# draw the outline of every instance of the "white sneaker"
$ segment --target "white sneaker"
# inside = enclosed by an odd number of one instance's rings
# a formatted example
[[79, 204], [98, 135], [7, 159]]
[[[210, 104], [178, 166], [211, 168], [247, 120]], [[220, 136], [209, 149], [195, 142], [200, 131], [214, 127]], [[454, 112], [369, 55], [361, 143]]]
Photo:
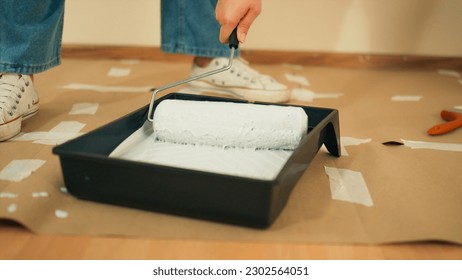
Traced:
[[37, 114], [39, 107], [38, 108], [39, 99], [34, 87], [30, 76], [12, 73], [0, 73], [0, 141], [8, 140], [20, 132], [22, 120], [29, 118]]
[[[229, 95], [246, 100], [278, 103], [282, 102], [286, 102], [290, 99], [290, 94], [287, 86], [280, 83], [270, 76], [264, 75], [253, 69], [249, 65], [245, 60], [239, 58], [233, 60], [233, 67], [227, 71], [197, 80], [190, 82], [189, 87], [194, 90], [207, 91]], [[200, 67], [193, 63], [191, 76], [193, 76], [219, 68], [225, 67], [228, 64], [229, 58], [214, 58], [207, 67]]]

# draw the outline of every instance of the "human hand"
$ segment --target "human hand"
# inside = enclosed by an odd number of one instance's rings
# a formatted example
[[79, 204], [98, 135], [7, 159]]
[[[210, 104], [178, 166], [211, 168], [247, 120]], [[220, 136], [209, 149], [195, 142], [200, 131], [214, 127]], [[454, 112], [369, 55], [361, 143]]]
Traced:
[[261, 0], [218, 0], [216, 8], [216, 16], [217, 20], [221, 26], [220, 31], [220, 42], [227, 43], [232, 32], [236, 26], [238, 27], [237, 32], [237, 38], [240, 43], [244, 43], [248, 32], [252, 24], [261, 11]]

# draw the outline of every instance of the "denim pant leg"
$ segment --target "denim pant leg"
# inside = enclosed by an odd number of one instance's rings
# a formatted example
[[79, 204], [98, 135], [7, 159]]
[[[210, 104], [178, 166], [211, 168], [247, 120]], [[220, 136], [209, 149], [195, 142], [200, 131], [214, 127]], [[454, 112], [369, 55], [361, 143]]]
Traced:
[[32, 74], [44, 71], [59, 64], [60, 64], [60, 55], [64, 10], [64, 0], [1, 0], [0, 17], [0, 72], [9, 72], [25, 74]]
[[[161, 0], [161, 50], [166, 52], [208, 57], [225, 57], [229, 56], [229, 45], [220, 43], [219, 38], [219, 32], [220, 26], [215, 17], [215, 9], [217, 0]], [[240, 55], [237, 51], [236, 56]]]

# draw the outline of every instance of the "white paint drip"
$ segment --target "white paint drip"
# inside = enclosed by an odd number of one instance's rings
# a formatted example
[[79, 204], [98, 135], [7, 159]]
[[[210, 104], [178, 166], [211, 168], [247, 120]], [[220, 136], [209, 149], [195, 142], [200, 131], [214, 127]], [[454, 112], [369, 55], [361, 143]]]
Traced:
[[68, 193], [68, 191], [66, 187], [61, 187], [60, 190], [62, 193]]
[[288, 81], [292, 82], [297, 83], [304, 86], [310, 86], [310, 84], [306, 77], [289, 73], [285, 73], [285, 76]]
[[392, 102], [393, 101], [403, 102], [409, 101], [413, 102], [420, 101], [423, 97], [424, 96], [416, 95], [395, 95], [391, 97]]
[[16, 212], [18, 207], [17, 208], [17, 204], [13, 203], [12, 203], [7, 207], [7, 211], [8, 213], [12, 213]]
[[30, 159], [24, 160], [13, 160], [5, 167], [0, 171], [0, 180], [6, 180], [16, 182], [22, 181], [24, 179], [30, 176], [34, 172], [40, 168], [46, 161], [42, 160]]
[[333, 200], [339, 200], [354, 203], [361, 204], [365, 206], [369, 207], [373, 206], [373, 202], [371, 197], [366, 183], [361, 172], [353, 171], [348, 169], [344, 169], [329, 167], [325, 167], [325, 171], [329, 178], [331, 193]]
[[0, 192], [0, 198], [17, 198], [18, 196], [17, 194], [5, 192]]
[[108, 71], [107, 76], [112, 77], [124, 77], [129, 76], [130, 72], [131, 74], [131, 69], [129, 68], [123, 68], [113, 67]]
[[443, 143], [429, 142], [417, 141], [407, 140], [401, 139], [404, 144], [412, 149], [430, 149], [434, 150], [447, 151], [462, 152], [462, 144], [458, 143]]
[[341, 97], [344, 93], [316, 93], [310, 90], [302, 88], [295, 88], [291, 90], [291, 99], [306, 102], [311, 102], [315, 99], [328, 98], [337, 98]]
[[50, 195], [46, 192], [33, 192], [32, 195], [33, 198], [40, 198], [47, 197]]
[[63, 121], [49, 131], [47, 132], [38, 132], [20, 133], [9, 141], [33, 141], [33, 143], [43, 144], [48, 145], [57, 145], [65, 142], [83, 134], [78, 132], [87, 124], [74, 121]]
[[75, 103], [77, 104], [73, 104], [73, 106], [70, 112], [68, 113], [71, 115], [79, 115], [84, 114], [93, 115], [97, 112], [99, 104], [100, 103]]
[[70, 214], [66, 211], [58, 209], [55, 210], [55, 215], [57, 218], [64, 219], [68, 217], [69, 215]]
[[87, 90], [106, 93], [107, 92], [139, 92], [143, 93], [150, 92], [153, 87], [153, 86], [132, 87], [126, 86], [105, 86], [86, 84], [76, 83], [72, 83], [67, 85], [61, 87], [61, 88], [73, 90]]
[[459, 78], [460, 76], [460, 75], [457, 71], [448, 69], [440, 69], [439, 68], [438, 73], [441, 75], [454, 77]]

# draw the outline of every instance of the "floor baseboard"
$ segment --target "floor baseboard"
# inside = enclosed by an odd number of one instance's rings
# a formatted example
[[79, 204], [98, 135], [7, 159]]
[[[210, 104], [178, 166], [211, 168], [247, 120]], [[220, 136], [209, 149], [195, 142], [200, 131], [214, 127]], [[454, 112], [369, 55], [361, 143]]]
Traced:
[[[462, 70], [462, 57], [419, 56], [415, 55], [373, 54], [343, 53], [321, 52], [287, 51], [247, 50], [242, 50], [241, 53], [244, 58], [252, 63], [271, 64], [292, 64], [306, 66], [322, 66], [356, 68], [411, 68], [434, 69], [447, 69]], [[161, 51], [159, 47], [123, 46], [99, 46], [77, 45], [64, 45], [62, 49], [62, 58], [111, 59], [141, 59], [163, 61], [190, 62], [192, 58], [189, 56], [165, 53]]]

